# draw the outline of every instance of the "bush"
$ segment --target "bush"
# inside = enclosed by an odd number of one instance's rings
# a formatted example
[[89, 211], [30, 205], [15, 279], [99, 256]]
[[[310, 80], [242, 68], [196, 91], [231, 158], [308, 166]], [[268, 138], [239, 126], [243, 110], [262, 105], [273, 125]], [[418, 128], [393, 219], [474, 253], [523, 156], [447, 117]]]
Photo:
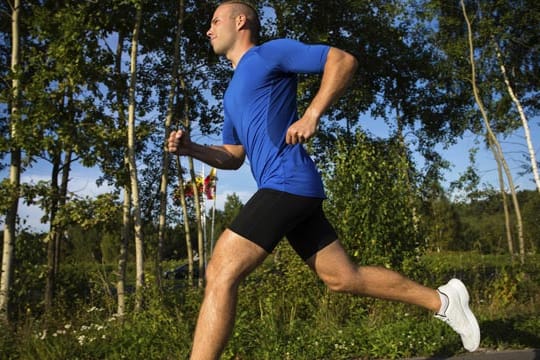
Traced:
[[414, 183], [410, 177], [413, 170], [402, 143], [397, 137], [387, 140], [375, 140], [358, 131], [352, 142], [340, 140], [330, 156], [332, 165], [324, 176], [328, 199], [325, 204], [325, 210], [341, 241], [354, 259], [361, 264], [373, 263], [402, 271], [414, 271], [413, 260], [424, 254], [425, 237], [418, 223], [415, 200], [417, 196]]
[[[460, 339], [448, 326], [420, 308], [409, 305], [351, 296], [329, 292], [313, 273], [294, 253], [287, 243], [282, 243], [273, 255], [241, 285], [236, 324], [223, 358], [239, 360], [263, 359], [292, 359], [296, 360], [370, 358], [398, 359], [403, 357], [434, 356], [446, 357], [463, 351]], [[190, 349], [193, 330], [203, 291], [174, 281], [167, 281], [163, 290], [151, 286], [145, 292], [146, 310], [118, 319], [111, 308], [80, 302], [80, 307], [70, 314], [64, 309], [57, 318], [30, 317], [18, 323], [15, 329], [0, 329], [0, 354], [9, 354], [8, 359], [121, 359], [125, 358], [170, 359], [187, 358]], [[493, 349], [539, 347], [540, 319], [540, 269], [538, 257], [529, 259], [525, 266], [513, 265], [508, 257], [480, 255], [476, 253], [428, 254], [422, 261], [426, 269], [424, 278], [416, 279], [431, 286], [437, 286], [455, 276], [463, 278], [471, 291], [472, 305], [478, 317], [483, 335], [481, 346]], [[98, 286], [74, 284], [70, 293], [80, 289], [92, 289], [91, 301], [100, 304]], [[71, 268], [74, 273], [65, 277], [80, 282], [79, 269]]]

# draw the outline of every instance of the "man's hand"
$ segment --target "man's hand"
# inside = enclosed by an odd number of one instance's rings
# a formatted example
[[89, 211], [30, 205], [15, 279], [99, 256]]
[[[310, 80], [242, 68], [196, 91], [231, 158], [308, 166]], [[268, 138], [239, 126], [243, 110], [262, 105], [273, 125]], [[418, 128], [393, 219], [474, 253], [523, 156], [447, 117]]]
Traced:
[[176, 131], [172, 131], [168, 139], [168, 151], [175, 154], [180, 155], [187, 155], [190, 147], [192, 143], [188, 133], [181, 130]]
[[311, 119], [305, 116], [293, 123], [288, 129], [286, 135], [286, 143], [291, 145], [304, 143], [314, 136], [317, 130], [318, 121]]

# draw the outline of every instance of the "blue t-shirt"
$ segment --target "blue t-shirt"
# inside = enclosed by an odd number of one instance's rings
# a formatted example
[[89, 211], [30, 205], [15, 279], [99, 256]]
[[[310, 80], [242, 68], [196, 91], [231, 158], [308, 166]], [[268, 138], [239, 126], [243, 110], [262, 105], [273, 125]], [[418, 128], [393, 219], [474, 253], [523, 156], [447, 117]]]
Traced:
[[259, 189], [268, 188], [308, 197], [325, 197], [322, 181], [314, 163], [301, 144], [291, 145], [286, 144], [285, 139], [287, 130], [292, 123], [298, 120], [296, 96], [297, 86], [297, 73], [322, 73], [330, 46], [320, 45], [307, 45], [297, 41], [288, 39], [278, 39], [249, 49], [242, 57], [237, 65], [224, 97], [224, 109], [223, 144], [243, 145], [250, 163], [251, 170]]

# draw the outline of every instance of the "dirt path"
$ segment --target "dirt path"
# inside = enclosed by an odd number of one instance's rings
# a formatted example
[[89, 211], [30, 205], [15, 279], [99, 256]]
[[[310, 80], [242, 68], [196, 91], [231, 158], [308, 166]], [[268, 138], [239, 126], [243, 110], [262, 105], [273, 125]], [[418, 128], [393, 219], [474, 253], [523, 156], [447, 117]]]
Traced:
[[540, 360], [540, 349], [526, 349], [524, 350], [514, 350], [498, 351], [488, 350], [484, 351], [480, 350], [476, 352], [458, 355], [450, 357], [422, 357], [410, 359], [408, 360], [443, 360], [447, 359], [458, 360]]

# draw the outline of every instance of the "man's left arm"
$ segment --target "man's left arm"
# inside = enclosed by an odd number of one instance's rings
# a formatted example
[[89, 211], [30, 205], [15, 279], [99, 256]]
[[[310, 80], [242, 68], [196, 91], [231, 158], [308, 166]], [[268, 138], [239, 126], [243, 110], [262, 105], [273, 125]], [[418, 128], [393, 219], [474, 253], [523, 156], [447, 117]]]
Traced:
[[290, 126], [286, 135], [286, 143], [291, 144], [303, 143], [315, 135], [321, 117], [328, 108], [341, 96], [352, 81], [355, 72], [358, 66], [358, 62], [354, 56], [342, 50], [332, 47], [328, 53], [324, 68], [321, 84], [317, 93], [301, 118]]

